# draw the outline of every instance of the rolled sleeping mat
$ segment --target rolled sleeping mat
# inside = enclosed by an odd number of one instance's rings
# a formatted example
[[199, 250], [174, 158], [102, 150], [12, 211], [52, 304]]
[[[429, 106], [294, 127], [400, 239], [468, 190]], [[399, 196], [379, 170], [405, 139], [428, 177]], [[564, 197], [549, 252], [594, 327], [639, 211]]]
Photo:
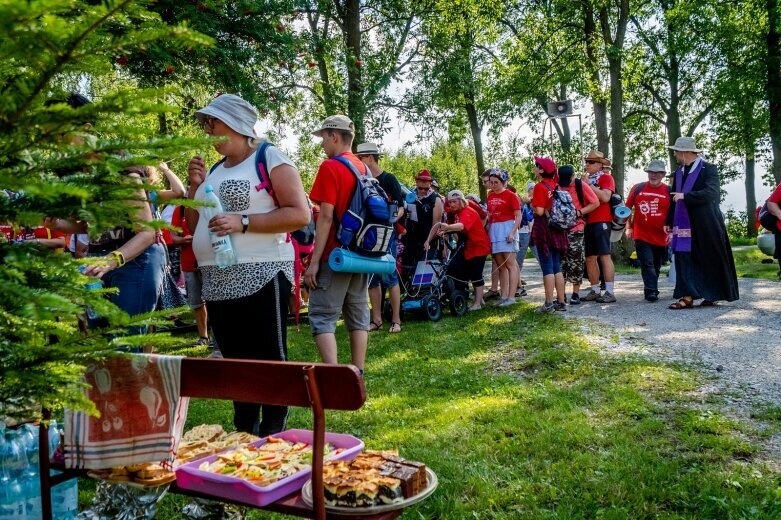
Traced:
[[337, 248], [330, 253], [328, 262], [329, 266], [334, 272], [357, 273], [380, 274], [390, 274], [396, 270], [396, 261], [392, 255], [388, 254], [381, 257], [371, 257], [363, 256], [343, 248]]
[[620, 240], [623, 235], [626, 224], [631, 214], [631, 210], [626, 206], [622, 204], [615, 207], [614, 210], [614, 219], [611, 225], [611, 242], [616, 242]]

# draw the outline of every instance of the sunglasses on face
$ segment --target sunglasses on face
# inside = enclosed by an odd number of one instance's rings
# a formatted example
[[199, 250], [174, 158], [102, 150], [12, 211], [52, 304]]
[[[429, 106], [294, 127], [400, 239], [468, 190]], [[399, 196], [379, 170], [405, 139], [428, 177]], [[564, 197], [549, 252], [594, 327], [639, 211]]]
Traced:
[[601, 164], [601, 162], [600, 161], [590, 160], [586, 160], [585, 163], [588, 164]]

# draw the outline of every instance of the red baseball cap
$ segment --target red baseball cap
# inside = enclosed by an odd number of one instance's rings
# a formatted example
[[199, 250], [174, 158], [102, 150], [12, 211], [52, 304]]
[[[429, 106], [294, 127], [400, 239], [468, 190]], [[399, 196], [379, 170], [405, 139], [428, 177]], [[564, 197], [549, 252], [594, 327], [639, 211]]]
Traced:
[[556, 162], [547, 157], [535, 156], [534, 159], [535, 164], [541, 168], [547, 173], [551, 173], [556, 172], [557, 168]]
[[416, 181], [432, 182], [433, 178], [428, 170], [424, 169], [419, 171], [415, 178]]

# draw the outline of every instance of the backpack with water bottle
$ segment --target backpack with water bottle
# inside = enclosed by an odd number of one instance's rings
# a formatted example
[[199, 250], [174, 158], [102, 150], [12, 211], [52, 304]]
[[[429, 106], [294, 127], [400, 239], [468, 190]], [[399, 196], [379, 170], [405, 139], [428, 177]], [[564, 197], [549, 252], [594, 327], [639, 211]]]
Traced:
[[395, 203], [389, 201], [389, 198], [376, 179], [370, 174], [361, 174], [349, 160], [342, 156], [331, 157], [349, 169], [356, 178], [356, 187], [347, 209], [340, 220], [336, 235], [336, 240], [342, 247], [360, 255], [371, 257], [380, 257], [385, 255], [389, 252], [394, 229], [394, 222], [397, 211]]

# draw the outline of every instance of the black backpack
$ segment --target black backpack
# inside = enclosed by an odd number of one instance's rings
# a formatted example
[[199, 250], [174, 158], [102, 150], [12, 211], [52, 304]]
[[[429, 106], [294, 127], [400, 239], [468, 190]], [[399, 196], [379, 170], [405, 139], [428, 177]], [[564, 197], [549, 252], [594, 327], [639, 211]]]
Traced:
[[391, 203], [387, 195], [378, 182], [371, 174], [361, 174], [355, 167], [350, 160], [342, 156], [336, 156], [331, 158], [337, 161], [346, 167], [353, 173], [356, 179], [356, 186], [348, 208], [339, 220], [339, 226], [336, 233], [336, 240], [342, 247], [361, 255], [372, 257], [379, 257], [388, 254], [394, 229], [393, 218], [397, 210], [395, 203]]

